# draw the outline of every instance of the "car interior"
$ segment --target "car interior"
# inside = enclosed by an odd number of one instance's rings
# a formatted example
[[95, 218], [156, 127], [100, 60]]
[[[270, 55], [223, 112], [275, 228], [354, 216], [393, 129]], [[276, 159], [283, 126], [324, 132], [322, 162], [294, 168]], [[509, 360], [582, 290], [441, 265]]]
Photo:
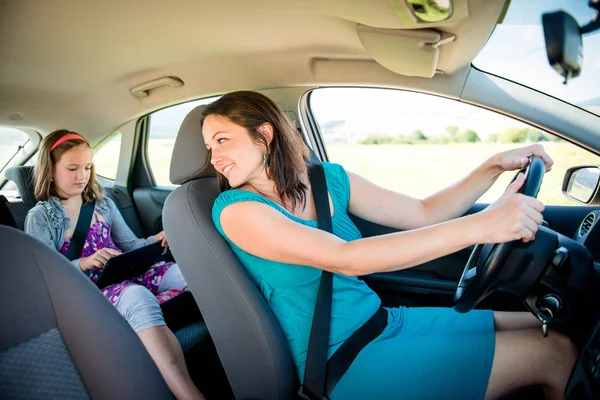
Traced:
[[[546, 143], [566, 169], [544, 173], [534, 161], [527, 169], [525, 194], [540, 198], [543, 190], [554, 192], [543, 213], [544, 221], [534, 242], [475, 246], [409, 269], [360, 277], [381, 297], [384, 306], [452, 307], [459, 312], [480, 309], [532, 312], [543, 326], [569, 333], [580, 352], [564, 396], [569, 399], [600, 398], [600, 306], [598, 300], [600, 277], [600, 100], [599, 2], [562, 0], [548, 4], [518, 0], [334, 0], [326, 1], [224, 0], [219, 2], [174, 0], [80, 2], [72, 0], [45, 2], [6, 0], [0, 3], [0, 198], [1, 297], [0, 397], [13, 398], [169, 398], [171, 394], [125, 320], [101, 298], [99, 291], [60, 255], [23, 233], [26, 214], [37, 202], [33, 193], [33, 170], [42, 138], [56, 129], [65, 128], [85, 135], [92, 147], [100, 183], [138, 238], [166, 231], [171, 258], [178, 262], [190, 291], [161, 305], [166, 321], [182, 346], [192, 379], [208, 399], [293, 399], [300, 385], [284, 335], [257, 287], [212, 223], [211, 210], [220, 188], [201, 133], [200, 121], [206, 105], [232, 90], [254, 90], [266, 95], [280, 106], [321, 161], [354, 159], [358, 165], [375, 146], [341, 146], [350, 136], [363, 140], [380, 125], [351, 125], [318, 109], [326, 93], [339, 93], [337, 108], [356, 119], [383, 114], [398, 126], [410, 112], [409, 104], [383, 100], [375, 104], [366, 99], [373, 93], [401, 93], [421, 99], [422, 122], [453, 113], [438, 106], [437, 99], [486, 112], [485, 125], [496, 125], [496, 116], [523, 124], [565, 144]], [[430, 192], [453, 168], [436, 165], [437, 144], [430, 146], [417, 166], [384, 152], [394, 167], [392, 179], [409, 174]], [[364, 238], [397, 231], [350, 215]], [[507, 398], [543, 398], [540, 388], [531, 387]], [[431, 165], [438, 175], [425, 179], [416, 173], [421, 166]], [[476, 203], [465, 215], [477, 213], [490, 204], [488, 200]], [[80, 334], [93, 339], [93, 346], [76, 339]], [[484, 159], [478, 155], [469, 160], [471, 169]], [[501, 128], [492, 127], [488, 138]], [[132, 352], [119, 350], [132, 345]]]

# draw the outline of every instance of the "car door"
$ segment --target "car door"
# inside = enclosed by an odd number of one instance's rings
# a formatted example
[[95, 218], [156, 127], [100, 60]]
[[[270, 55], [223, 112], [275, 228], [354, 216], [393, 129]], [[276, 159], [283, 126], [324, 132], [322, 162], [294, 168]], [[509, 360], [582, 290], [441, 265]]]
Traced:
[[[544, 219], [551, 228], [571, 238], [591, 208], [577, 204], [561, 194], [562, 180], [566, 169], [575, 165], [599, 163], [599, 157], [573, 144], [504, 115], [449, 99], [412, 92], [382, 89], [340, 88], [315, 89], [310, 95], [308, 105], [319, 131], [318, 141], [325, 150], [329, 161], [338, 163], [383, 187], [416, 197], [423, 198], [456, 182], [494, 154], [531, 143], [542, 143], [556, 164], [546, 176], [538, 197], [546, 204]], [[389, 304], [450, 306], [456, 286], [472, 249], [468, 248], [407, 270], [369, 275], [362, 278]], [[514, 176], [515, 172], [505, 172], [466, 214], [470, 214], [480, 211], [500, 196]], [[495, 295], [479, 306], [497, 309], [520, 309], [520, 302], [505, 295]], [[394, 232], [394, 229], [353, 217], [354, 221], [365, 237]]]

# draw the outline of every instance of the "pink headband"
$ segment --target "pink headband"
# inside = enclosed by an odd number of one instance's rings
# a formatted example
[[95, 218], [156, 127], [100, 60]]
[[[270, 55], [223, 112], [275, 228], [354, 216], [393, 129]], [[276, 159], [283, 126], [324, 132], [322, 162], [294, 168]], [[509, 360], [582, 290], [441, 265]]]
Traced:
[[68, 140], [76, 139], [81, 140], [85, 142], [88, 142], [81, 135], [74, 133], [68, 133], [56, 141], [52, 146], [50, 150], [51, 152], [59, 145], [64, 142]]

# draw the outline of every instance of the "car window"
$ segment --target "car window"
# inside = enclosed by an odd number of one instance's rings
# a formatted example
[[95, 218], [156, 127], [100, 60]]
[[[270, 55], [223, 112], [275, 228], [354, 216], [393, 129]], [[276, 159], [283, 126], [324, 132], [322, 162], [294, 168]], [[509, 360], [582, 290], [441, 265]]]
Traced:
[[107, 140], [102, 143], [99, 147], [94, 149], [94, 164], [97, 175], [110, 180], [115, 180], [117, 174], [119, 157], [122, 138], [121, 132], [117, 131]]
[[592, 32], [583, 36], [582, 41], [583, 49], [581, 74], [564, 85], [564, 80], [551, 66], [548, 60], [541, 15], [562, 9], [569, 13], [582, 26], [594, 18], [597, 11], [588, 5], [587, 1], [555, 0], [550, 1], [512, 0], [502, 20], [495, 28], [491, 36], [473, 61], [474, 66], [490, 73], [524, 85], [552, 96], [596, 114], [600, 115], [600, 46], [600, 31]]
[[[564, 174], [567, 168], [575, 165], [600, 163], [600, 157], [566, 141], [509, 117], [484, 109], [453, 100], [425, 94], [390, 89], [324, 88], [313, 91], [310, 98], [310, 106], [324, 140], [329, 159], [381, 186], [413, 196], [423, 198], [456, 182], [493, 154], [528, 144], [539, 142], [543, 144], [555, 163], [551, 171], [546, 175], [538, 197], [547, 205], [580, 205], [562, 196], [561, 190]], [[493, 186], [477, 202], [491, 203], [501, 196], [515, 173], [507, 172], [502, 175]]]
[[176, 137], [182, 122], [189, 112], [199, 105], [208, 104], [218, 99], [220, 97], [213, 97], [185, 103], [163, 109], [150, 114], [147, 154], [148, 161], [154, 178], [156, 186], [172, 186], [169, 177], [169, 172], [173, 149]]
[[0, 171], [6, 166], [19, 150], [23, 146], [28, 142], [29, 136], [24, 132], [18, 129], [5, 127], [0, 127]]

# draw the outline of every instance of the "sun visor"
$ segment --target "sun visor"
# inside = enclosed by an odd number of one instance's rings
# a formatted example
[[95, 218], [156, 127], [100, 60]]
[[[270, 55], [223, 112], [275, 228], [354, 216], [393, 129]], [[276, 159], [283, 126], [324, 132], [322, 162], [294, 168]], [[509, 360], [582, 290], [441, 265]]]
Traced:
[[359, 38], [368, 54], [377, 62], [386, 68], [396, 73], [407, 76], [426, 77], [431, 78], [436, 74], [439, 56], [439, 46], [454, 40], [455, 36], [451, 34], [445, 34], [433, 29], [383, 29], [357, 24], [356, 30]]

